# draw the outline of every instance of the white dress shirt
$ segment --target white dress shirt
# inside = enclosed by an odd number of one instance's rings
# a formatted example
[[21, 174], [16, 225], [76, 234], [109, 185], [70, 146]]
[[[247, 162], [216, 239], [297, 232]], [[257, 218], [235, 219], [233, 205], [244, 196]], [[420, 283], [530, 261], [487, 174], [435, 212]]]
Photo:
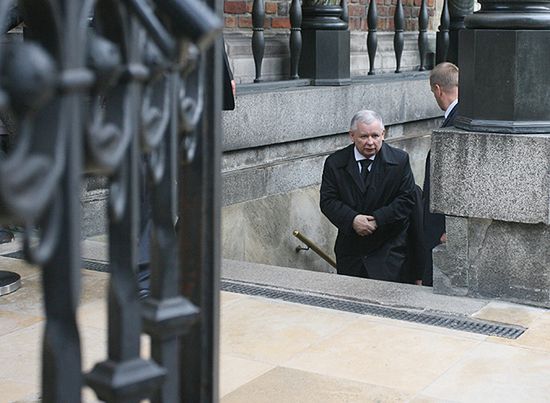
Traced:
[[[367, 159], [366, 157], [361, 154], [357, 149], [358, 148], [354, 147], [354, 153], [355, 159], [359, 167], [359, 171], [361, 174], [362, 168], [361, 161]], [[369, 157], [368, 159], [369, 159], [374, 162], [376, 155]], [[371, 163], [368, 167], [369, 172], [371, 171], [372, 167], [372, 161]]]
[[444, 114], [444, 118], [446, 119], [455, 106], [458, 104], [458, 99], [455, 99], [448, 107], [445, 112]]

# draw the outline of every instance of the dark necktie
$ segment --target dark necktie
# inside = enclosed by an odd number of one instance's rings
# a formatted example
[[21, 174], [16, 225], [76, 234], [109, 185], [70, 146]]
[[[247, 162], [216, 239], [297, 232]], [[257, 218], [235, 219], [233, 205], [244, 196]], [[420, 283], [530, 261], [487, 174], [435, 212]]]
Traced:
[[364, 160], [360, 160], [361, 168], [361, 176], [364, 182], [366, 183], [367, 177], [369, 173], [368, 167], [369, 167], [372, 162], [372, 160], [370, 159], [362, 159]]

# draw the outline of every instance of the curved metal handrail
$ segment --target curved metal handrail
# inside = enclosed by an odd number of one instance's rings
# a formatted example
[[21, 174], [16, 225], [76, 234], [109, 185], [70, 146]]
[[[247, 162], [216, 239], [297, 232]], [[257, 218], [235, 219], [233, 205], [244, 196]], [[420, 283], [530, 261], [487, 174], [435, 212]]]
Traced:
[[[335, 268], [337, 267], [335, 261], [319, 247], [312, 241], [297, 230], [293, 230], [293, 235], [306, 245], [310, 249], [314, 251], [317, 255], [323, 259], [328, 263]], [[296, 249], [297, 252], [301, 250], [308, 250], [298, 246]]]

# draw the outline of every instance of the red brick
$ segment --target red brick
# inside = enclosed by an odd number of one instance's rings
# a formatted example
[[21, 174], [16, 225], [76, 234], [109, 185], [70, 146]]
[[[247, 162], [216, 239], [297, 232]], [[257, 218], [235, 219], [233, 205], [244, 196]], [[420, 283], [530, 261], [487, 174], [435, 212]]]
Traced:
[[246, 12], [246, 2], [244, 1], [226, 1], [224, 5], [224, 12], [230, 14], [242, 14]]
[[224, 19], [224, 26], [227, 28], [233, 28], [237, 27], [237, 18], [233, 16], [226, 16]]
[[406, 20], [405, 26], [407, 31], [418, 31], [418, 25], [417, 20], [413, 19], [408, 19], [410, 20]]
[[349, 5], [348, 10], [349, 16], [362, 16], [366, 15], [366, 9], [364, 6], [360, 5]]
[[385, 6], [380, 6], [382, 7], [378, 7], [378, 16], [381, 17], [385, 17], [389, 16], [389, 7]]
[[356, 17], [354, 17], [349, 19], [349, 28], [350, 30], [359, 31], [361, 30], [361, 19]]
[[265, 5], [265, 10], [266, 14], [275, 14], [277, 11], [277, 3], [275, 2], [266, 2]]
[[274, 17], [272, 20], [271, 28], [282, 28], [289, 29], [290, 27], [290, 22], [289, 18], [283, 17]]
[[238, 26], [241, 28], [252, 28], [252, 21], [251, 17], [247, 16], [239, 16], [238, 21]]
[[388, 19], [387, 22], [386, 29], [389, 31], [394, 31], [395, 29], [394, 21], [393, 18], [392, 19]]
[[268, 29], [272, 27], [272, 17], [266, 17], [264, 21], [264, 29]]
[[420, 7], [421, 5], [422, 0], [414, 0], [414, 5]]
[[248, 13], [252, 13], [253, 6], [253, 2], [247, 2], [246, 6], [246, 10]]

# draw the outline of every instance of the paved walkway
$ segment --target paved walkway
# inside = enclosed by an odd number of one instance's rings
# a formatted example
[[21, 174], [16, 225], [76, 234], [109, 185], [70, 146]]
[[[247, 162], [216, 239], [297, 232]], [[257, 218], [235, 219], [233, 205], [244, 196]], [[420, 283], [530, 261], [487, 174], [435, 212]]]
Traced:
[[[502, 302], [488, 302], [474, 316], [485, 319], [524, 326], [529, 329], [515, 341], [429, 326], [226, 292], [221, 293], [221, 343], [220, 394], [222, 403], [384, 402], [550, 402], [550, 311]], [[0, 298], [0, 402], [39, 402], [40, 340], [44, 320], [41, 303], [40, 276], [38, 270], [18, 260], [0, 257], [0, 269], [17, 271], [23, 278], [23, 287], [17, 292]], [[78, 317], [82, 341], [84, 371], [106, 356], [106, 314], [104, 297], [108, 280], [108, 274], [83, 269], [82, 301]], [[101, 244], [87, 243], [86, 253], [97, 256], [101, 251]], [[86, 388], [83, 399], [89, 402], [96, 401], [92, 392]], [[147, 356], [148, 342], [143, 336], [143, 353]]]

